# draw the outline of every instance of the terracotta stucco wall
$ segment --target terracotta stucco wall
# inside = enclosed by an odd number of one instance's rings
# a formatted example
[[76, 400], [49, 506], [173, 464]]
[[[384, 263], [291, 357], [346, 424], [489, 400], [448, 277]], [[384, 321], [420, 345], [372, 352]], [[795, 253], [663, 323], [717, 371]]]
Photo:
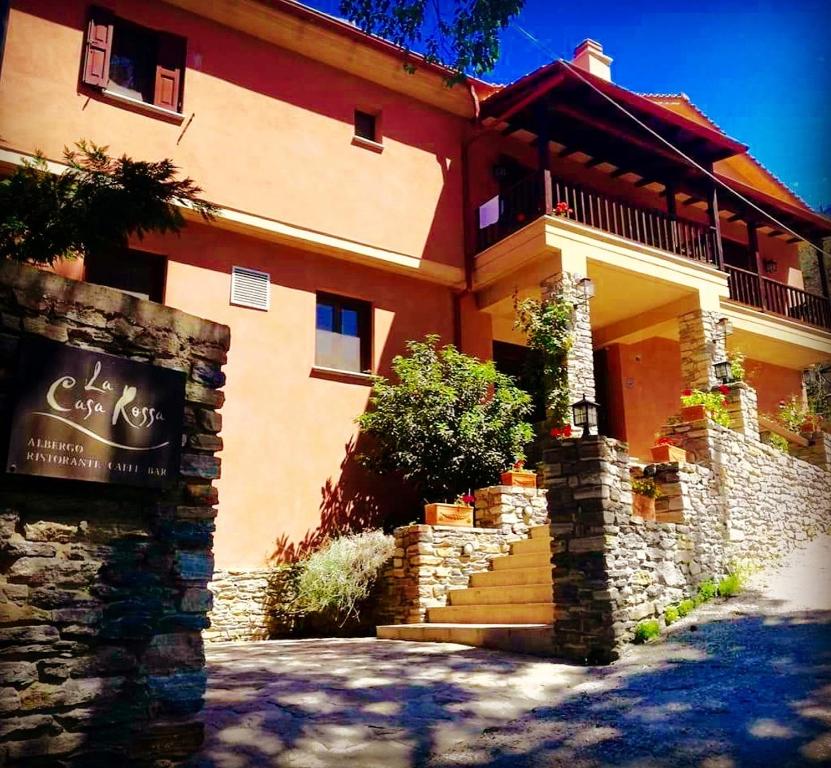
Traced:
[[745, 361], [745, 365], [748, 383], [756, 389], [758, 398], [758, 408], [760, 413], [776, 414], [778, 405], [781, 400], [787, 400], [794, 395], [801, 398], [802, 392], [802, 380], [800, 371], [748, 358]]
[[[269, 557], [290, 555], [301, 544], [341, 525], [377, 523], [385, 514], [407, 514], [409, 501], [369, 477], [348, 458], [358, 431], [353, 420], [366, 408], [370, 385], [314, 376], [316, 291], [330, 292], [373, 302], [373, 370], [387, 375], [392, 357], [404, 351], [404, 341], [437, 332], [448, 343], [453, 336], [453, 302], [450, 290], [405, 277], [195, 224], [189, 225], [181, 237], [147, 239], [141, 246], [169, 256], [165, 302], [171, 306], [198, 314], [206, 314], [230, 327], [234, 344], [227, 363], [228, 386], [222, 433], [224, 448], [215, 552], [218, 568], [261, 567]], [[230, 270], [236, 265], [266, 271], [271, 275], [271, 309], [266, 312], [230, 305]]]
[[[43, 151], [50, 159], [60, 159], [62, 149], [83, 137], [139, 159], [157, 160], [168, 156], [203, 188], [207, 198], [221, 205], [396, 252], [461, 267], [462, 260], [462, 192], [460, 164], [462, 120], [384, 88], [154, 0], [110, 0], [102, 3], [122, 18], [187, 37], [187, 67], [184, 80], [184, 122], [179, 125], [100, 100], [93, 91], [78, 90], [87, 1], [15, 0], [11, 8], [0, 87], [0, 135], [4, 147], [23, 152]], [[382, 111], [383, 154], [352, 144], [354, 108]]]
[[680, 349], [677, 341], [661, 338], [651, 338], [634, 344], [615, 344], [608, 347], [608, 388], [611, 396], [609, 405], [611, 430], [616, 438], [626, 441], [629, 445], [630, 454], [641, 459], [649, 459], [649, 447], [654, 444], [656, 431], [665, 423], [667, 418], [678, 413], [680, 406], [679, 398], [682, 388]]

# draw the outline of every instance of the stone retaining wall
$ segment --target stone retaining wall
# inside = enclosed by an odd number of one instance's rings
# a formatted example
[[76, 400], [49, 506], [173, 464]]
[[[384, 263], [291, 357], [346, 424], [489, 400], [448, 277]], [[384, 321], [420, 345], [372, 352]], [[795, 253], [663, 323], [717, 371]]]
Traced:
[[49, 765], [140, 765], [183, 758], [198, 748], [202, 738], [201, 710], [206, 678], [201, 630], [206, 627], [212, 597], [206, 586], [213, 570], [212, 537], [218, 497], [211, 481], [220, 475], [220, 462], [213, 453], [221, 449], [222, 366], [230, 342], [228, 328], [114, 290], [68, 280], [38, 269], [0, 262], [0, 421], [8, 425], [9, 389], [23, 330], [67, 344], [184, 371], [188, 375], [181, 468], [178, 480], [165, 491], [0, 473], [0, 764], [43, 764], [48, 754]]
[[707, 422], [669, 426], [663, 432], [675, 436], [696, 458], [698, 464], [668, 464], [644, 468], [668, 495], [661, 512], [677, 522], [648, 522], [633, 516], [629, 458], [625, 445], [608, 438], [558, 441], [544, 453], [543, 485], [548, 487], [553, 545], [554, 598], [557, 608], [553, 636], [555, 652], [567, 658], [606, 662], [617, 657], [641, 619], [662, 617], [666, 606], [694, 593], [701, 582], [722, 577], [737, 560], [749, 559], [763, 565], [805, 542], [816, 533], [831, 530], [831, 473], [800, 460], [780, 453], [757, 440]]

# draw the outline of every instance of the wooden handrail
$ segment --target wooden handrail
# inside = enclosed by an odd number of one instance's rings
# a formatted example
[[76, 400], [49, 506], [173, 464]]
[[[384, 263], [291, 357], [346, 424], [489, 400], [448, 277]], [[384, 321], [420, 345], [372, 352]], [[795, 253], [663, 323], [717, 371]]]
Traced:
[[675, 218], [662, 211], [636, 206], [620, 198], [600, 193], [588, 188], [552, 178], [549, 172], [531, 174], [515, 184], [499, 196], [499, 220], [489, 226], [478, 230], [478, 251], [484, 250], [541, 215], [552, 213], [558, 203], [565, 203], [570, 209], [569, 218], [579, 223], [704, 263], [717, 264], [716, 236], [709, 227]]
[[728, 286], [731, 299], [750, 306], [788, 318], [826, 329], [831, 329], [831, 301], [825, 297], [761, 276], [753, 272], [729, 265], [723, 266], [728, 275]]
[[772, 432], [782, 437], [792, 444], [798, 445], [802, 447], [810, 447], [810, 441], [798, 434], [788, 429], [777, 421], [759, 413], [758, 421], [761, 430]]

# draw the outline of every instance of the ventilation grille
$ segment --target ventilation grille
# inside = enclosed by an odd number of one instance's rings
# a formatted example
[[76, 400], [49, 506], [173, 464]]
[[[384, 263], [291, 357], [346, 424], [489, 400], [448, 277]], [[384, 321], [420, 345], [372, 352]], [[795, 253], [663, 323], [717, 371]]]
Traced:
[[268, 273], [235, 266], [232, 271], [231, 292], [230, 302], [233, 304], [268, 311], [270, 302], [270, 274]]

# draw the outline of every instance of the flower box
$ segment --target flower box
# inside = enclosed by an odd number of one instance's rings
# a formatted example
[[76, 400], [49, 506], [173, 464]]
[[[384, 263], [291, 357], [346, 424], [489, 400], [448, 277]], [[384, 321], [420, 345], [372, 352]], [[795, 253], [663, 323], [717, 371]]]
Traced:
[[646, 496], [635, 493], [633, 495], [633, 514], [646, 520], [651, 521], [656, 521], [655, 498]]
[[435, 503], [425, 505], [425, 523], [429, 525], [438, 525], [472, 527], [474, 522], [473, 517], [473, 507], [465, 504], [445, 503]]
[[691, 406], [686, 406], [681, 408], [681, 418], [683, 422], [688, 422], [699, 421], [708, 418], [708, 414], [705, 405], [693, 405]]
[[537, 475], [535, 471], [521, 469], [523, 470], [512, 469], [501, 474], [501, 484], [507, 486], [533, 488], [537, 488]]
[[682, 463], [686, 462], [686, 450], [670, 444], [652, 445], [651, 450], [652, 459], [654, 463], [671, 463], [675, 462]]

